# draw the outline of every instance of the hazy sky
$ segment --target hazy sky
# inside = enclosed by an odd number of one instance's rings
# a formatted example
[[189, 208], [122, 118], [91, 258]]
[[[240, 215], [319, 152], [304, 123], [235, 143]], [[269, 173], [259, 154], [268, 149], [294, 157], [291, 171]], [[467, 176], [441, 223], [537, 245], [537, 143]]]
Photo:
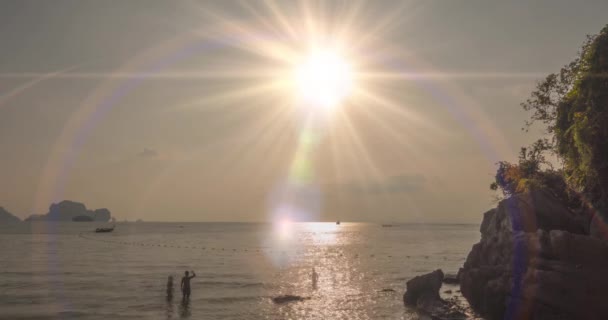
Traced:
[[[0, 205], [23, 218], [33, 213], [45, 213], [51, 202], [66, 199], [84, 202], [90, 208], [108, 207], [119, 219], [202, 221], [267, 221], [282, 216], [306, 220], [415, 221], [479, 222], [482, 213], [490, 207], [493, 193], [488, 190], [498, 159], [514, 160], [519, 147], [537, 138], [539, 132], [522, 133], [521, 128], [526, 115], [519, 106], [539, 79], [573, 59], [586, 34], [597, 33], [606, 23], [607, 1], [421, 1], [319, 2], [268, 4], [258, 1], [28, 1], [0, 1]], [[306, 20], [318, 25], [316, 37], [333, 40], [341, 27], [346, 28], [345, 46], [353, 48], [352, 61], [357, 73], [381, 76], [356, 80], [356, 85], [369, 94], [368, 99], [347, 98], [338, 115], [312, 125], [305, 123], [301, 106], [293, 108], [289, 93], [273, 88], [277, 69], [286, 68], [280, 47], [297, 52], [306, 46]]]

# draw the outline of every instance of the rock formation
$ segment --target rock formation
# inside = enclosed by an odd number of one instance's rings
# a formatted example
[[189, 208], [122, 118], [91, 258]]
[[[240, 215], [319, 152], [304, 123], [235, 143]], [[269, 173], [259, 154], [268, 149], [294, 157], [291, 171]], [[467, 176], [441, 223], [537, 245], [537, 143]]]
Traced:
[[21, 220], [6, 210], [2, 207], [0, 207], [0, 223], [4, 224], [13, 223], [17, 223], [21, 222]]
[[93, 219], [96, 221], [102, 221], [106, 222], [111, 220], [111, 214], [109, 210], [105, 208], [100, 208], [102, 209], [97, 209], [93, 211]]
[[272, 301], [277, 304], [282, 304], [292, 302], [299, 302], [304, 301], [310, 299], [310, 297], [305, 297], [294, 295], [282, 295], [280, 296], [274, 297], [273, 296]]
[[96, 221], [107, 222], [112, 218], [109, 210], [104, 208], [93, 210], [88, 210], [82, 203], [65, 200], [55, 204], [51, 204], [48, 214], [42, 215], [33, 215], [26, 219], [26, 221]]
[[404, 304], [409, 305], [417, 305], [419, 301], [426, 300], [435, 300], [440, 299], [439, 291], [441, 287], [444, 276], [443, 271], [439, 269], [427, 274], [414, 277], [406, 283], [406, 291], [403, 297]]
[[473, 246], [460, 273], [461, 290], [473, 309], [488, 320], [503, 319], [608, 319], [608, 294], [605, 290], [608, 285], [608, 279], [602, 275], [608, 267], [608, 243], [588, 235], [589, 220], [570, 211], [550, 194], [541, 190], [531, 190], [527, 193], [517, 194], [500, 202], [497, 207], [485, 213], [481, 227], [481, 241]]
[[75, 217], [71, 220], [74, 222], [92, 222], [95, 220], [92, 217], [84, 215], [80, 215]]
[[458, 305], [455, 301], [447, 301], [442, 299], [439, 293], [444, 277], [443, 271], [439, 269], [430, 273], [415, 277], [406, 283], [406, 291], [403, 296], [404, 305], [409, 306], [416, 307], [418, 311], [430, 316], [433, 320], [446, 320], [467, 319], [468, 317], [463, 307]]

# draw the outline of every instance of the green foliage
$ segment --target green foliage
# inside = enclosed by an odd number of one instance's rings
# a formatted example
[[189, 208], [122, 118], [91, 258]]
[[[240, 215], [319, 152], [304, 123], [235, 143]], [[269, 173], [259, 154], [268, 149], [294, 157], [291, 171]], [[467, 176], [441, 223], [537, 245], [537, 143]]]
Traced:
[[608, 25], [596, 37], [590, 37], [584, 46], [579, 59], [577, 75], [571, 89], [558, 105], [555, 122], [555, 137], [557, 154], [563, 159], [566, 178], [569, 184], [597, 204], [604, 204], [608, 196], [608, 33]]
[[532, 186], [552, 188], [546, 183], [555, 183], [555, 177], [558, 171], [553, 170], [551, 163], [546, 160], [545, 152], [552, 149], [552, 144], [546, 139], [539, 139], [529, 147], [522, 147], [519, 155], [518, 164], [513, 164], [506, 161], [502, 161], [498, 163], [498, 168], [495, 177], [495, 181], [489, 186], [493, 190], [500, 190], [506, 198], [516, 193], [525, 192]]
[[[536, 89], [522, 105], [525, 110], [532, 112], [530, 120], [526, 122], [526, 130], [536, 121], [544, 124], [551, 140], [539, 140], [540, 145], [532, 146], [530, 150], [522, 148], [518, 165], [500, 161], [495, 180], [491, 187], [494, 191], [500, 188], [505, 196], [525, 190], [530, 184], [538, 184], [549, 188], [560, 197], [566, 195], [571, 199], [574, 190], [591, 200], [595, 206], [603, 211], [608, 209], [608, 25], [598, 34], [587, 38], [577, 58], [561, 69], [559, 73], [550, 74], [537, 85]], [[547, 151], [555, 152], [563, 164], [563, 169], [556, 171], [551, 168], [543, 171], [540, 167], [546, 162], [543, 154]]]

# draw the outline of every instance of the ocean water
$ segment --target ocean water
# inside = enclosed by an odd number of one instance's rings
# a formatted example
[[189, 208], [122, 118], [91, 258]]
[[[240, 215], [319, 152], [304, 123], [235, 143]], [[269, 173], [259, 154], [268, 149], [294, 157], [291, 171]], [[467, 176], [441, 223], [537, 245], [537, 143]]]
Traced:
[[[407, 279], [440, 268], [449, 273], [455, 273], [462, 264], [471, 247], [479, 238], [478, 225], [405, 224], [386, 227], [374, 224], [352, 223], [308, 223], [276, 224], [222, 223], [118, 223], [113, 233], [92, 233], [99, 223], [50, 223], [38, 222], [16, 226], [0, 226], [0, 319], [323, 319], [418, 319], [416, 312], [403, 306], [402, 297]], [[195, 270], [197, 277], [192, 280], [192, 294], [189, 302], [182, 302], [179, 283], [184, 270]], [[311, 299], [276, 305], [271, 298], [285, 294], [297, 295]], [[175, 294], [172, 300], [166, 298], [166, 282], [169, 275], [174, 277]], [[317, 288], [312, 287], [311, 267], [316, 267], [319, 278]]]

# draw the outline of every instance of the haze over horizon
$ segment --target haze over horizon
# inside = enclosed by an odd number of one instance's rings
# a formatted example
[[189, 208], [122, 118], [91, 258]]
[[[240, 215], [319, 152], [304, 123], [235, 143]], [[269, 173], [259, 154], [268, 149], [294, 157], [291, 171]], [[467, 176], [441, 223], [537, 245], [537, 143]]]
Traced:
[[[478, 222], [482, 213], [491, 207], [493, 192], [488, 188], [499, 160], [514, 160], [520, 148], [538, 138], [541, 130], [526, 133], [521, 130], [527, 115], [520, 106], [540, 79], [572, 60], [586, 35], [597, 33], [605, 24], [606, 1], [587, 1], [583, 7], [569, 1], [517, 1], [493, 3], [482, 1], [334, 2], [330, 5], [311, 7], [273, 3], [214, 3], [212, 9], [197, 2], [134, 1], [112, 2], [59, 0], [55, 1], [5, 1], [0, 4], [0, 104], [0, 205], [21, 218], [47, 212], [50, 203], [67, 199], [84, 203], [89, 208], [107, 208], [120, 219], [159, 221], [270, 221], [287, 211], [294, 220], [401, 222]], [[311, 126], [301, 119], [302, 110], [290, 107], [291, 98], [276, 88], [276, 73], [285, 47], [299, 48], [299, 32], [310, 19], [330, 31], [318, 37], [332, 38], [345, 21], [350, 21], [346, 33], [362, 44], [353, 50], [352, 64], [364, 76], [356, 84], [366, 99], [346, 98], [339, 116]]]

